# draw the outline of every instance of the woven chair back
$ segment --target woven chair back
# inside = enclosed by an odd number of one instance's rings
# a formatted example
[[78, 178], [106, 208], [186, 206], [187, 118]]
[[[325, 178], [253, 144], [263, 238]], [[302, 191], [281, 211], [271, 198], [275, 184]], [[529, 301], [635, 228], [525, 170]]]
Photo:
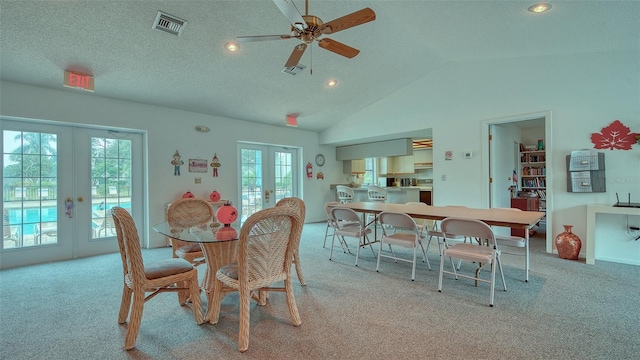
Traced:
[[298, 213], [301, 218], [301, 221], [304, 222], [306, 214], [306, 207], [304, 202], [302, 199], [295, 197], [287, 197], [282, 199], [276, 203], [276, 207], [281, 206], [287, 206], [293, 209]]
[[167, 213], [168, 221], [172, 227], [183, 228], [187, 228], [197, 226], [202, 226], [212, 221], [214, 216], [214, 212], [213, 208], [209, 202], [205, 200], [196, 198], [184, 198], [173, 202], [169, 207]]
[[238, 282], [247, 284], [252, 290], [258, 287], [267, 286], [277, 281], [284, 280], [290, 272], [294, 252], [298, 247], [300, 238], [297, 234], [302, 231], [302, 222], [298, 213], [290, 207], [275, 207], [256, 212], [247, 219], [241, 229], [239, 237], [238, 260]]
[[111, 212], [116, 230], [118, 243], [122, 259], [125, 278], [125, 283], [135, 291], [141, 290], [144, 285], [145, 277], [143, 260], [140, 248], [140, 243], [137, 229], [134, 221], [128, 211], [120, 207], [112, 207]]

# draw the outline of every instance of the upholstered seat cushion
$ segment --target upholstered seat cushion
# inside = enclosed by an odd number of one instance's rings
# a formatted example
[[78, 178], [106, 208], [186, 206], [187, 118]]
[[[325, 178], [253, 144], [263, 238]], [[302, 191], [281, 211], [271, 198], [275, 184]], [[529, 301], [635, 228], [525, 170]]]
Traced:
[[173, 258], [156, 262], [152, 264], [147, 265], [145, 264], [144, 268], [145, 274], [147, 279], [151, 280], [168, 276], [187, 272], [193, 270], [194, 266], [186, 260], [177, 258]]
[[238, 263], [231, 263], [224, 266], [217, 271], [219, 271], [230, 278], [237, 280], [238, 278]]
[[180, 252], [185, 254], [188, 253], [197, 252], [201, 252], [202, 250], [199, 243], [189, 243], [186, 245], [184, 245], [179, 248], [176, 252], [176, 253]]
[[490, 264], [493, 258], [493, 248], [486, 246], [481, 246], [469, 244], [457, 244], [445, 250], [445, 256], [449, 256], [457, 259], [461, 259], [483, 263]]

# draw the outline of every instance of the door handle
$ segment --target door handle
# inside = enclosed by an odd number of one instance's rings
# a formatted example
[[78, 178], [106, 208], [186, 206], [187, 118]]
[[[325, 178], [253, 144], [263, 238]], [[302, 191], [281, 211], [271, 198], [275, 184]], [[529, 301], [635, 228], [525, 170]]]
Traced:
[[72, 198], [68, 197], [65, 202], [66, 211], [65, 212], [69, 218], [72, 218], [73, 214], [73, 211], [74, 203]]

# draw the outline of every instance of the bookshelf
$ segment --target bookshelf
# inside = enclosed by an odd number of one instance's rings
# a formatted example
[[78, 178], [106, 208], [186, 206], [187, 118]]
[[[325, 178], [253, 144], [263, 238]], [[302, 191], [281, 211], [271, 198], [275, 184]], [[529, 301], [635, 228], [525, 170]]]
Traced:
[[521, 179], [520, 184], [522, 191], [534, 192], [540, 200], [538, 211], [546, 211], [546, 156], [544, 150], [535, 150], [531, 151], [520, 151], [520, 167]]

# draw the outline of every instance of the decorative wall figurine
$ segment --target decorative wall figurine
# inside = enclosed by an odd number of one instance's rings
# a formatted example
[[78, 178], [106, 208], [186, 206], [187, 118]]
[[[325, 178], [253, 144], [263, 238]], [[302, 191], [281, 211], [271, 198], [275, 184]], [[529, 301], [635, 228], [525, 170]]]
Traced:
[[318, 172], [316, 175], [316, 178], [319, 179], [324, 179], [324, 176], [322, 172]]
[[195, 196], [192, 192], [188, 191], [187, 192], [183, 194], [181, 198], [194, 198]]
[[629, 127], [622, 124], [619, 120], [616, 120], [606, 127], [602, 128], [601, 133], [592, 133], [591, 137], [591, 141], [594, 145], [595, 149], [626, 150], [631, 150], [632, 145], [637, 143], [636, 138], [640, 133], [632, 133]]
[[173, 159], [171, 162], [172, 165], [174, 165], [174, 176], [180, 176], [180, 166], [184, 164], [184, 163], [181, 159], [181, 157], [177, 149], [174, 155], [173, 154]]
[[210, 165], [213, 169], [213, 177], [218, 177], [218, 168], [221, 167], [221, 163], [220, 163], [216, 153], [214, 153], [214, 156]]
[[313, 178], [313, 168], [311, 162], [308, 162], [306, 166], [307, 176], [309, 178]]

